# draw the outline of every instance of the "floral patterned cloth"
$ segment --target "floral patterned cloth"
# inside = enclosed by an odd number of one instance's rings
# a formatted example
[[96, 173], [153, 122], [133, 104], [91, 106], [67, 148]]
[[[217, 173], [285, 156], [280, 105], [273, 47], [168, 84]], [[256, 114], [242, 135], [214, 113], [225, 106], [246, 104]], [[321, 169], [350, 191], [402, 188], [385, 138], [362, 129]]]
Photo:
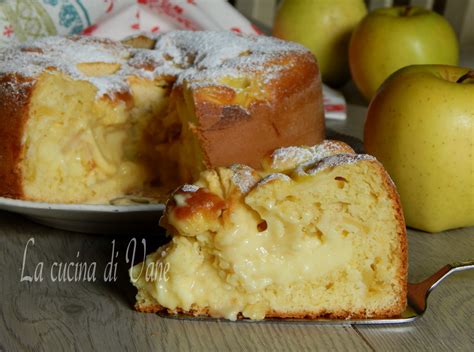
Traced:
[[[258, 28], [250, 22], [230, 5], [226, 0], [0, 0], [0, 47], [16, 41], [23, 41], [49, 35], [59, 35], [82, 34], [119, 39], [141, 32], [149, 32], [158, 33], [177, 29], [198, 30], [202, 29], [213, 30], [228, 30], [248, 34], [261, 34]], [[324, 103], [327, 118], [346, 119], [346, 106], [343, 96], [338, 92], [324, 87]]]
[[254, 26], [239, 13], [225, 0], [11, 0], [0, 0], [0, 46], [16, 40], [21, 41], [42, 36], [59, 34], [63, 35], [84, 33], [105, 36], [115, 39], [121, 39], [125, 36], [144, 31], [159, 32], [180, 29], [196, 30], [203, 29], [226, 29], [249, 34], [259, 34], [258, 28]]

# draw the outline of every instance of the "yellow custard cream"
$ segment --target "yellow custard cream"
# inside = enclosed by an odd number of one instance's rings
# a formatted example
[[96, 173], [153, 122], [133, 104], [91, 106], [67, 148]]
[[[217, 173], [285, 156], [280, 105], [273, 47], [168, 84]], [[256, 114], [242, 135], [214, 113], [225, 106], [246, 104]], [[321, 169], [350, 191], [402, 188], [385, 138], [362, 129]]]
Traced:
[[[106, 203], [115, 195], [131, 194], [142, 189], [155, 177], [143, 151], [153, 149], [142, 141], [143, 131], [150, 127], [150, 120], [164, 109], [166, 88], [161, 87], [164, 82], [150, 83], [145, 80], [131, 79], [130, 83], [131, 91], [129, 99], [133, 104], [133, 108], [127, 105], [126, 101], [118, 99], [114, 101], [106, 97], [96, 99], [97, 89], [89, 82], [75, 80], [58, 72], [48, 73], [39, 76], [35, 92], [31, 100], [31, 116], [26, 124], [23, 138], [24, 154], [22, 166], [25, 193], [28, 199], [68, 203]], [[147, 94], [138, 91], [147, 87]]]
[[[300, 155], [285, 173], [272, 173], [279, 168], [277, 163], [271, 163], [260, 173], [242, 165], [205, 171], [196, 185], [186, 185], [177, 190], [169, 202], [161, 223], [172, 236], [172, 241], [147, 257], [145, 262], [134, 266], [130, 273], [132, 282], [138, 289], [136, 308], [141, 311], [155, 312], [161, 310], [198, 315], [206, 315], [234, 320], [238, 318], [263, 319], [267, 317], [329, 317], [336, 318], [385, 316], [399, 314], [405, 306], [406, 291], [406, 248], [404, 223], [399, 211], [398, 198], [391, 183], [379, 163], [370, 157], [339, 153], [337, 148], [332, 152]], [[166, 275], [150, 275], [158, 266], [167, 268]], [[301, 154], [309, 149], [301, 148]]]

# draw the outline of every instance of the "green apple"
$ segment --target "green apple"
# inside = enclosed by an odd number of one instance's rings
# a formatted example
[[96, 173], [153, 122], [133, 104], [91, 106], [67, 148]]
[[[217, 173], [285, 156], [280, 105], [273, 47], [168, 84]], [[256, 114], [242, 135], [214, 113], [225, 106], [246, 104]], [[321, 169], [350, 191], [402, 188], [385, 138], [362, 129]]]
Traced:
[[400, 194], [407, 225], [419, 229], [430, 232], [437, 232], [454, 228], [474, 225], [474, 71], [460, 67], [440, 65], [414, 65], [399, 70], [384, 82], [369, 105], [364, 135], [365, 150], [381, 161], [393, 179]]
[[278, 9], [274, 24], [273, 35], [279, 38], [300, 43], [312, 51], [318, 61], [323, 81], [332, 86], [339, 86], [346, 82], [349, 78], [348, 55], [348, 45], [352, 31], [362, 18], [368, 13], [363, 0], [284, 0]]
[[417, 7], [401, 7], [383, 8], [375, 10], [365, 17], [356, 28], [352, 35], [349, 48], [349, 61], [352, 77], [360, 92], [370, 101], [377, 89], [390, 74], [403, 67], [416, 64], [436, 64], [457, 65], [459, 58], [459, 47], [457, 38], [454, 31], [447, 20], [433, 11]]

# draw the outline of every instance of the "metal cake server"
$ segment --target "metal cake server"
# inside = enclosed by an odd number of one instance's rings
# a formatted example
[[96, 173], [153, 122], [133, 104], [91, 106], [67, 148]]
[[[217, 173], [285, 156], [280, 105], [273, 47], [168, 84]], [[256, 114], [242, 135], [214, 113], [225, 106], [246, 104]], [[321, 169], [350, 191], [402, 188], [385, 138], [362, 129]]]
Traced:
[[[416, 284], [408, 283], [408, 302], [406, 310], [398, 317], [391, 318], [342, 320], [332, 319], [276, 319], [272, 318], [261, 321], [254, 321], [246, 319], [238, 320], [235, 322], [254, 323], [295, 323], [319, 325], [356, 325], [395, 324], [403, 324], [412, 322], [422, 317], [427, 308], [427, 301], [430, 294], [443, 280], [453, 273], [470, 269], [474, 269], [474, 260], [467, 260], [446, 265], [431, 276], [423, 281]], [[158, 313], [162, 317], [188, 320], [209, 321], [227, 321], [227, 320], [201, 316], [196, 317], [192, 317], [184, 315], [171, 315], [164, 313]]]
[[428, 298], [431, 292], [446, 278], [450, 275], [456, 272], [472, 269], [474, 269], [474, 260], [466, 260], [468, 261], [456, 262], [451, 264], [447, 264], [431, 276], [419, 283], [408, 283], [407, 291], [408, 301], [407, 308], [399, 317], [384, 319], [352, 320], [351, 319], [350, 324], [399, 324], [412, 322], [423, 316], [427, 308]]

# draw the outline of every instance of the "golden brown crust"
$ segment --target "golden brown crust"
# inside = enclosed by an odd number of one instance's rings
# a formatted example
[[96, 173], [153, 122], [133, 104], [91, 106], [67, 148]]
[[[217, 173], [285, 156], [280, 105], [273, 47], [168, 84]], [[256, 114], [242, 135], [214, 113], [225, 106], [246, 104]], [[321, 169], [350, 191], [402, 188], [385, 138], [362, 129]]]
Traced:
[[156, 40], [155, 40], [144, 35], [137, 35], [139, 36], [134, 36], [126, 38], [122, 40], [121, 41], [122, 44], [136, 48], [151, 49], [155, 46]]
[[394, 307], [391, 311], [396, 315], [401, 314], [405, 309], [407, 305], [407, 286], [408, 264], [408, 248], [406, 230], [406, 226], [402, 208], [400, 199], [395, 185], [381, 163], [377, 161], [373, 161], [378, 165], [379, 172], [389, 194], [390, 199], [392, 200], [393, 208], [395, 212], [398, 230], [398, 241], [400, 248], [400, 252], [401, 266], [398, 275], [399, 286], [402, 287], [402, 292], [400, 295], [400, 301], [398, 307]]
[[404, 311], [407, 305], [407, 294], [408, 260], [408, 246], [406, 230], [406, 225], [404, 217], [401, 203], [400, 198], [393, 182], [390, 178], [387, 172], [381, 166], [381, 168], [385, 174], [385, 181], [391, 185], [391, 190], [390, 195], [394, 203], [394, 207], [396, 211], [396, 215], [399, 228], [398, 236], [399, 236], [400, 253], [401, 263], [401, 268], [399, 272], [399, 283], [403, 290], [401, 297], [402, 299], [400, 303], [400, 313]]
[[[291, 60], [290, 68], [281, 75], [278, 79], [273, 81], [265, 87], [269, 96], [268, 100], [254, 102], [246, 110], [237, 105], [220, 104], [208, 99], [206, 95], [208, 89], [198, 89], [193, 92], [193, 97], [197, 119], [199, 123], [196, 132], [204, 153], [207, 167], [227, 166], [231, 163], [240, 163], [259, 169], [261, 159], [276, 148], [294, 145], [314, 145], [324, 141], [324, 116], [320, 76], [318, 67], [312, 55], [308, 53], [295, 54], [291, 57], [282, 56], [277, 61], [268, 64], [277, 64]], [[222, 148], [223, 141], [233, 147]]]
[[28, 113], [29, 103], [34, 85], [34, 81], [16, 74], [5, 74], [0, 76], [0, 166], [0, 196], [15, 198], [23, 198], [22, 179], [20, 164], [23, 154], [22, 138], [25, 124], [28, 118]]
[[[324, 310], [317, 312], [299, 311], [301, 312], [280, 312], [273, 310], [267, 312], [264, 319], [368, 319], [373, 318], [377, 319], [398, 317], [404, 309], [400, 311], [394, 308], [381, 310], [373, 313], [369, 313], [365, 310], [353, 311], [346, 311], [328, 312]], [[193, 308], [188, 311], [183, 310], [179, 308], [172, 310], [166, 308], [159, 305], [139, 306], [141, 305], [135, 304], [135, 309], [140, 312], [145, 313], [163, 313], [171, 316], [176, 315], [183, 315], [191, 317], [212, 317], [208, 308]], [[245, 319], [240, 313], [237, 319]]]
[[203, 188], [199, 188], [197, 191], [187, 192], [181, 188], [177, 191], [173, 193], [174, 196], [179, 195], [183, 195], [187, 196], [185, 205], [177, 206], [172, 196], [167, 204], [167, 213], [173, 212], [177, 219], [186, 219], [193, 216], [196, 213], [204, 213], [209, 217], [217, 218], [219, 213], [225, 208], [227, 207], [227, 203], [218, 196], [210, 192]]

